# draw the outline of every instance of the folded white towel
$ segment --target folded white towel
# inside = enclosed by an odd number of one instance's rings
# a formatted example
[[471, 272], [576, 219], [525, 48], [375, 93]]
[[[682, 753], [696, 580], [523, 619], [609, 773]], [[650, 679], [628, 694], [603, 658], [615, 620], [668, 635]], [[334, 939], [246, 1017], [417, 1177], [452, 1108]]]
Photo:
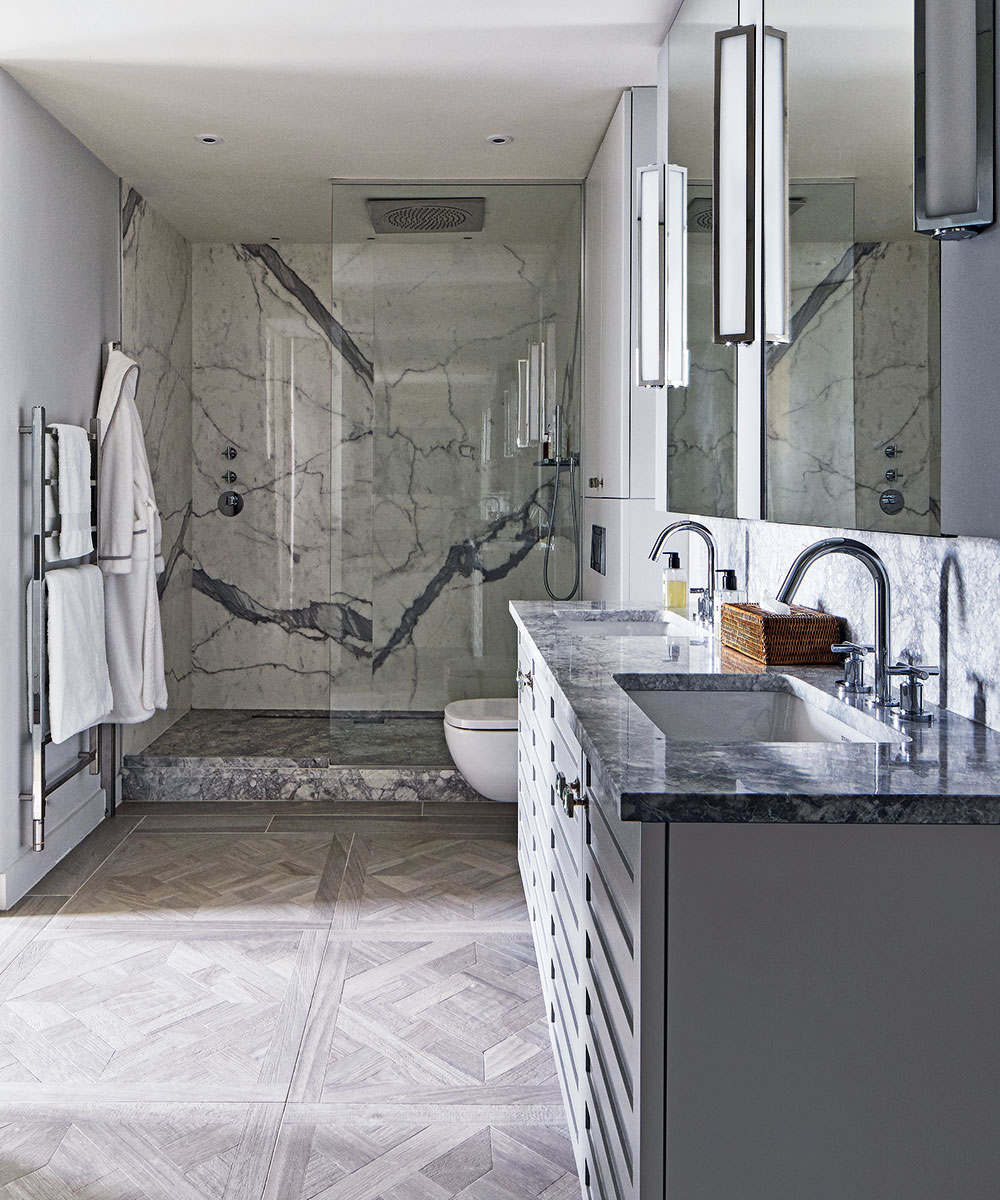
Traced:
[[53, 743], [61, 743], [71, 736], [100, 722], [111, 712], [114, 703], [108, 669], [105, 641], [103, 574], [95, 565], [51, 571], [46, 574], [48, 663], [49, 729]]
[[57, 537], [47, 539], [47, 560], [67, 560], [92, 554], [93, 549], [92, 524], [91, 447], [88, 432], [80, 426], [64, 424], [52, 425], [53, 433], [46, 435], [45, 472], [54, 483], [46, 488], [47, 529], [53, 528], [52, 513], [57, 510], [59, 519], [59, 532]]

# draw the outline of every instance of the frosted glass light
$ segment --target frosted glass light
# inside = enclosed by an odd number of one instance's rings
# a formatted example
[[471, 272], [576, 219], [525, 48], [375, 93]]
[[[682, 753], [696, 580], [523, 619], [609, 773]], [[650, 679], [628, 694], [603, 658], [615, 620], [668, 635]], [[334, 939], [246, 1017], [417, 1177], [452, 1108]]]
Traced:
[[753, 340], [754, 212], [754, 160], [755, 26], [742, 26], [716, 33], [716, 126], [714, 200], [715, 282], [715, 342], [749, 342]]
[[639, 255], [638, 350], [638, 385], [662, 387], [664, 383], [664, 308], [665, 286], [664, 235], [664, 173], [662, 163], [638, 169], [639, 223]]
[[786, 34], [766, 27], [763, 46], [763, 108], [762, 112], [763, 172], [763, 248], [764, 324], [765, 339], [770, 342], [788, 342], [790, 337], [789, 266], [789, 206], [786, 85]]
[[667, 295], [666, 350], [666, 383], [673, 387], [687, 387], [689, 380], [688, 322], [687, 195], [688, 168], [669, 164], [666, 169], [666, 273]]

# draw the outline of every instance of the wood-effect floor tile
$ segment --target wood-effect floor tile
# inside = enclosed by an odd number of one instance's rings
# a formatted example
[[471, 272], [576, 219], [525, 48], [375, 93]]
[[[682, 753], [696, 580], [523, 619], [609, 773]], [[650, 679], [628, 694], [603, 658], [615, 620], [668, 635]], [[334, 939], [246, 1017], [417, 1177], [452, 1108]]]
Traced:
[[424, 834], [423, 830], [386, 828], [375, 832], [359, 828], [355, 835], [334, 926], [367, 932], [390, 931], [404, 924], [447, 932], [459, 925], [487, 924], [496, 928], [527, 926], [527, 912], [515, 854], [506, 842], [488, 837], [447, 837], [443, 830]]
[[5, 1200], [260, 1200], [281, 1119], [282, 1105], [192, 1105], [64, 1104], [0, 1104], [0, 1199]]
[[135, 814], [122, 813], [113, 818], [102, 822], [89, 834], [30, 890], [29, 895], [73, 895], [116, 849], [122, 845], [140, 823], [141, 817]]
[[109, 857], [59, 914], [60, 927], [80, 918], [146, 923], [165, 921], [231, 921], [241, 923], [329, 923], [350, 849], [350, 836], [315, 833], [252, 834], [179, 832], [144, 835], [140, 829]]
[[296, 1113], [291, 1105], [284, 1116], [265, 1196], [266, 1200], [517, 1200], [561, 1200], [579, 1192], [568, 1134], [560, 1127], [531, 1126], [419, 1125], [376, 1122], [349, 1122]]
[[558, 1103], [559, 1097], [544, 1005], [530, 934], [503, 939], [439, 938], [400, 941], [362, 939], [329, 943], [289, 1096], [300, 1102], [462, 1104]]
[[0, 976], [0, 1095], [50, 1100], [57, 1092], [80, 1099], [214, 1100], [218, 1101], [285, 1099], [319, 968], [325, 934], [322, 930], [273, 928], [201, 937], [192, 927], [145, 930], [120, 926], [102, 933], [40, 934]]

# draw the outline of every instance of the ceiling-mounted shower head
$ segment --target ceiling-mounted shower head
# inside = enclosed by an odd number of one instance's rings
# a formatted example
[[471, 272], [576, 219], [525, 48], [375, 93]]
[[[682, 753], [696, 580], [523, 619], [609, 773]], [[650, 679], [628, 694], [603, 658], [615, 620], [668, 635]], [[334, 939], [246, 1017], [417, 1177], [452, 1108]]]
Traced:
[[485, 197], [468, 197], [464, 198], [398, 199], [369, 198], [366, 202], [373, 229], [376, 234], [410, 233], [468, 233], [481, 232], [484, 226]]

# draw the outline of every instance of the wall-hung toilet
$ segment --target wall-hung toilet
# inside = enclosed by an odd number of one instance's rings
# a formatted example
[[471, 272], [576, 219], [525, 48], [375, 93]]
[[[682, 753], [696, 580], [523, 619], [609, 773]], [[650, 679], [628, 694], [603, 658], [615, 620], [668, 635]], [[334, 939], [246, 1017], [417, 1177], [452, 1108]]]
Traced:
[[512, 697], [455, 700], [445, 707], [444, 728], [447, 745], [456, 766], [468, 784], [487, 799], [503, 802], [515, 802], [517, 798], [517, 735], [518, 727], [517, 700]]

